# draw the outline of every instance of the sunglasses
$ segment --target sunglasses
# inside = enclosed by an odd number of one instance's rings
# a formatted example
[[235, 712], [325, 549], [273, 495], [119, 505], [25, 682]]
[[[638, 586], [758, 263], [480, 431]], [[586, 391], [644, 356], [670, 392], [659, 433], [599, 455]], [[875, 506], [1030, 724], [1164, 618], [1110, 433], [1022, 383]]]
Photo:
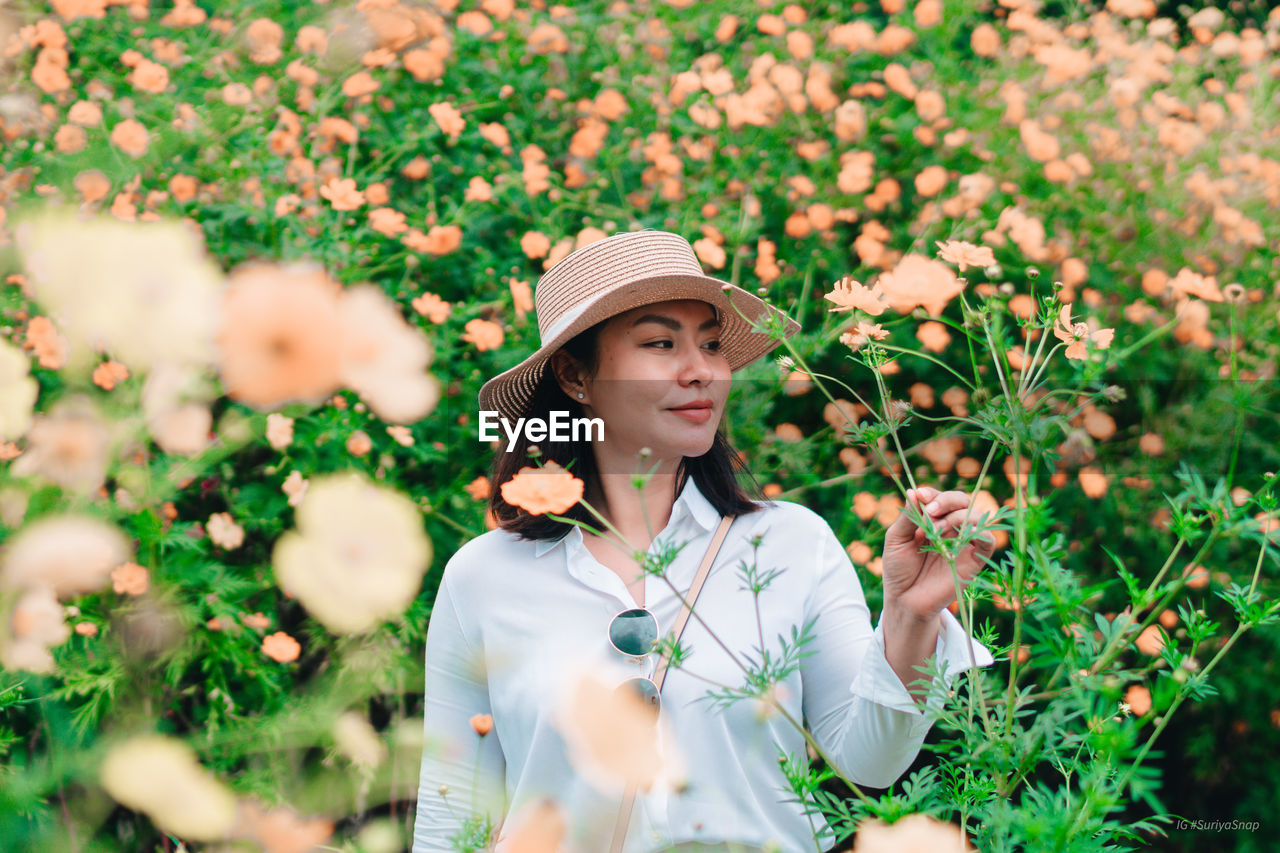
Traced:
[[[632, 608], [617, 613], [610, 622], [608, 632], [609, 642], [614, 649], [628, 658], [643, 658], [653, 652], [659, 636], [659, 626], [655, 615], [646, 608]], [[635, 676], [628, 679], [615, 689], [619, 691], [630, 690], [651, 710], [655, 720], [661, 708], [661, 698], [658, 686], [651, 677]]]

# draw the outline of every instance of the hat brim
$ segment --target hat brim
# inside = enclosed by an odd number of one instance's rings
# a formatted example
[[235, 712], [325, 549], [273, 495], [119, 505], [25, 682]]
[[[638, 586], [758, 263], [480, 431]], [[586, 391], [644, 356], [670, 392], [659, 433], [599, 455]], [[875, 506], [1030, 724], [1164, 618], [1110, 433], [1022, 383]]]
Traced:
[[480, 411], [495, 411], [512, 422], [522, 416], [551, 356], [575, 336], [601, 321], [639, 306], [681, 299], [694, 299], [707, 302], [717, 308], [722, 322], [720, 342], [733, 373], [760, 359], [781, 344], [782, 340], [753, 327], [766, 325], [771, 317], [781, 321], [786, 339], [800, 330], [800, 325], [784, 313], [743, 289], [720, 280], [707, 276], [676, 274], [639, 279], [609, 292], [592, 302], [536, 351], [516, 366], [488, 380], [479, 391]]

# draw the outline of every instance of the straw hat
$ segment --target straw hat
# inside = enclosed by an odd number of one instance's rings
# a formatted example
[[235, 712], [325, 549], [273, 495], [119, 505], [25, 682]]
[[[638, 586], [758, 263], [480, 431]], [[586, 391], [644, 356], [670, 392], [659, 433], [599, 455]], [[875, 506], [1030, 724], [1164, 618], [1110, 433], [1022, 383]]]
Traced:
[[773, 314], [784, 321], [786, 338], [800, 330], [799, 324], [746, 290], [705, 275], [689, 242], [677, 234], [653, 230], [615, 234], [584, 246], [564, 257], [539, 279], [535, 292], [535, 311], [538, 319], [541, 347], [518, 365], [488, 380], [479, 391], [480, 411], [497, 411], [511, 422], [522, 416], [550, 357], [576, 335], [603, 320], [636, 307], [669, 300], [698, 299], [714, 306], [722, 324], [720, 342], [732, 372], [759, 360], [782, 342], [766, 333], [752, 330]]

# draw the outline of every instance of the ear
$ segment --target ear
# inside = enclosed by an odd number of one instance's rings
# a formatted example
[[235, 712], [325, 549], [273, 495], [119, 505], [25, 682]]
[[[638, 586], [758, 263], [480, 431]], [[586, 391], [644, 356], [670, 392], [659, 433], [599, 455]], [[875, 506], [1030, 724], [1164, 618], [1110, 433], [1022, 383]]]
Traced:
[[576, 396], [578, 392], [584, 390], [583, 381], [584, 373], [580, 363], [569, 353], [562, 349], [554, 353], [549, 360], [547, 369], [551, 370], [560, 388], [573, 400], [580, 402]]

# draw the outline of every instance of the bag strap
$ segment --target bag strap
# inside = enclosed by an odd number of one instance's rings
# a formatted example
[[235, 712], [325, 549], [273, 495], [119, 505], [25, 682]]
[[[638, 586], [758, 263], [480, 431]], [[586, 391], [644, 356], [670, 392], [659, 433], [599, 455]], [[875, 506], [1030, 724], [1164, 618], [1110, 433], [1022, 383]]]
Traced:
[[[714, 534], [689, 590], [684, 597], [682, 609], [672, 629], [673, 643], [663, 653], [653, 680], [660, 694], [664, 682], [669, 660], [669, 653], [681, 636], [695, 602], [709, 573], [710, 569], [735, 517], [730, 515], [723, 518]], [[615, 827], [614, 836], [609, 853], [622, 853], [638, 786], [634, 782], [628, 784]]]

